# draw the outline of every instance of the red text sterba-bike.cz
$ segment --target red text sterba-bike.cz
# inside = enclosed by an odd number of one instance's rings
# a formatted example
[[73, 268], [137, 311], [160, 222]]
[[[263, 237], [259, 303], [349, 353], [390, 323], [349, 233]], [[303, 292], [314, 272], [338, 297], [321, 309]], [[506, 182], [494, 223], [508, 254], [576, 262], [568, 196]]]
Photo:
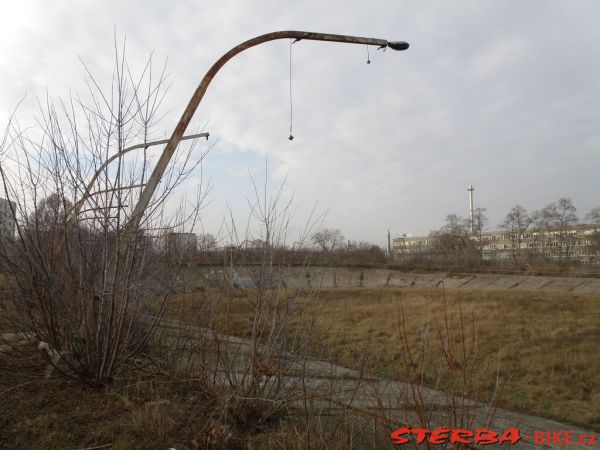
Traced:
[[577, 444], [582, 445], [596, 445], [596, 435], [590, 434], [583, 434], [577, 435], [574, 431], [566, 430], [562, 431], [550, 430], [536, 430], [526, 435], [522, 435], [519, 428], [515, 427], [507, 429], [501, 433], [488, 429], [478, 429], [474, 430], [462, 429], [451, 429], [444, 427], [431, 430], [424, 428], [412, 428], [408, 426], [404, 426], [393, 431], [390, 435], [393, 444], [400, 445], [414, 441], [417, 445], [426, 442], [434, 445], [453, 444], [496, 445], [506, 444], [516, 445], [522, 438], [538, 445], [559, 445], [564, 446]]
[[432, 430], [424, 428], [410, 428], [408, 425], [393, 431], [390, 436], [393, 444], [399, 445], [409, 443], [412, 437], [417, 444], [421, 444], [427, 440], [430, 444], [439, 445], [448, 443], [453, 444], [476, 444], [481, 445], [510, 443], [514, 445], [521, 439], [520, 433], [518, 428], [509, 428], [504, 433], [500, 434], [495, 431], [486, 429], [479, 429], [474, 431], [465, 429], [451, 429], [442, 427]]

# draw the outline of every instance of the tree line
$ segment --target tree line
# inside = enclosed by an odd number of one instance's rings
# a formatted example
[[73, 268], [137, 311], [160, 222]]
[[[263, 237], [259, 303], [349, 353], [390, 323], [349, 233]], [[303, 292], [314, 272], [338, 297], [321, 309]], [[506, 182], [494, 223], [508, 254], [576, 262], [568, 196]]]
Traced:
[[379, 246], [367, 241], [347, 240], [340, 229], [330, 228], [323, 228], [314, 232], [308, 241], [302, 245], [281, 243], [277, 244], [259, 239], [247, 240], [237, 243], [222, 243], [223, 239], [218, 238], [210, 233], [199, 234], [195, 245], [177, 249], [172, 245], [168, 235], [164, 236], [161, 244], [154, 247], [156, 261], [167, 261], [176, 256], [182, 258], [188, 265], [251, 264], [256, 264], [260, 261], [267, 246], [279, 263], [295, 265], [302, 265], [308, 263], [316, 265], [359, 265], [382, 264], [386, 263], [388, 258], [384, 250]]

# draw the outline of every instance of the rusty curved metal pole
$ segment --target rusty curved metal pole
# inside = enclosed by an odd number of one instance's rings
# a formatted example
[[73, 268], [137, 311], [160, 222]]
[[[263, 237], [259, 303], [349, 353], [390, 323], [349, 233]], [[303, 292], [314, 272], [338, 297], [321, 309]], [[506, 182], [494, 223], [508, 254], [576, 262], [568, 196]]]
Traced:
[[[120, 157], [131, 151], [157, 145], [166, 144], [171, 140], [169, 139], [163, 139], [165, 140], [154, 141], [141, 144], [137, 144], [126, 148], [115, 154], [104, 162], [95, 173], [90, 181], [87, 185], [81, 199], [73, 205], [67, 216], [66, 222], [67, 226], [72, 226], [81, 209], [87, 200], [93, 195], [91, 191], [96, 181], [104, 169], [111, 163]], [[181, 140], [188, 140], [203, 137], [208, 138], [210, 134], [206, 132], [182, 137]], [[139, 187], [140, 185], [135, 186]], [[98, 194], [99, 192], [94, 193]]]
[[278, 31], [259, 36], [246, 41], [234, 47], [218, 59], [208, 71], [203, 78], [192, 96], [162, 154], [144, 188], [128, 222], [124, 225], [122, 237], [113, 257], [113, 262], [117, 254], [125, 251], [134, 231], [139, 225], [141, 218], [151, 199], [181, 139], [208, 87], [219, 70], [231, 59], [238, 54], [250, 48], [270, 41], [282, 39], [310, 40], [354, 44], [373, 45], [384, 49], [389, 47], [394, 50], [405, 50], [409, 47], [408, 43], [401, 41], [390, 41], [383, 39], [370, 38], [345, 35], [328, 34], [300, 31]]

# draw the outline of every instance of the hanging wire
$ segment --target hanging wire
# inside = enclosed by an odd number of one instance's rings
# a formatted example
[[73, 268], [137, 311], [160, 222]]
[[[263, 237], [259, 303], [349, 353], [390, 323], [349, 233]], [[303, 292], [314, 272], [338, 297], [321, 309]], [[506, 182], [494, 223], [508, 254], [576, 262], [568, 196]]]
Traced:
[[292, 46], [294, 42], [290, 38], [289, 61], [289, 90], [290, 112], [290, 118], [289, 139], [291, 142], [294, 138], [293, 133], [293, 111], [292, 88]]
[[367, 64], [370, 64], [371, 63], [370, 58], [369, 47], [370, 46], [366, 45], [367, 51]]

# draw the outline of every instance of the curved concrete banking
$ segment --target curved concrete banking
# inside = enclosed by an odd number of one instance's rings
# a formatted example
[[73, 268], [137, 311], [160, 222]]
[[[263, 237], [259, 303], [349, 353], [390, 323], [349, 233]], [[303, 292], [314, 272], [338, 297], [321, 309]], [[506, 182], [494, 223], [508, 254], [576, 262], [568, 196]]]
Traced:
[[374, 269], [322, 268], [317, 267], [305, 269], [291, 268], [286, 269], [285, 280], [289, 287], [304, 284], [329, 288], [334, 287], [396, 287], [407, 288], [422, 287], [456, 289], [524, 290], [531, 291], [554, 291], [580, 293], [600, 293], [600, 279], [593, 278], [571, 277], [530, 276], [516, 275], [420, 273], [404, 272], [394, 270]]
[[[543, 291], [589, 294], [600, 294], [600, 279], [596, 278], [482, 274], [461, 274], [405, 272], [397, 270], [375, 269], [362, 269], [327, 267], [285, 267], [274, 269], [269, 283], [274, 286], [284, 284], [290, 287], [308, 286], [326, 288], [357, 288], [361, 287], [372, 288], [413, 288], [417, 287], [455, 289]], [[190, 267], [182, 268], [177, 285], [184, 290], [192, 291], [199, 288], [208, 288], [223, 284], [226, 279], [237, 279], [237, 287], [255, 287], [259, 281], [258, 268], [252, 267], [236, 267], [234, 277], [223, 278], [223, 267], [214, 267]], [[220, 274], [221, 278], [215, 278], [215, 273]]]

